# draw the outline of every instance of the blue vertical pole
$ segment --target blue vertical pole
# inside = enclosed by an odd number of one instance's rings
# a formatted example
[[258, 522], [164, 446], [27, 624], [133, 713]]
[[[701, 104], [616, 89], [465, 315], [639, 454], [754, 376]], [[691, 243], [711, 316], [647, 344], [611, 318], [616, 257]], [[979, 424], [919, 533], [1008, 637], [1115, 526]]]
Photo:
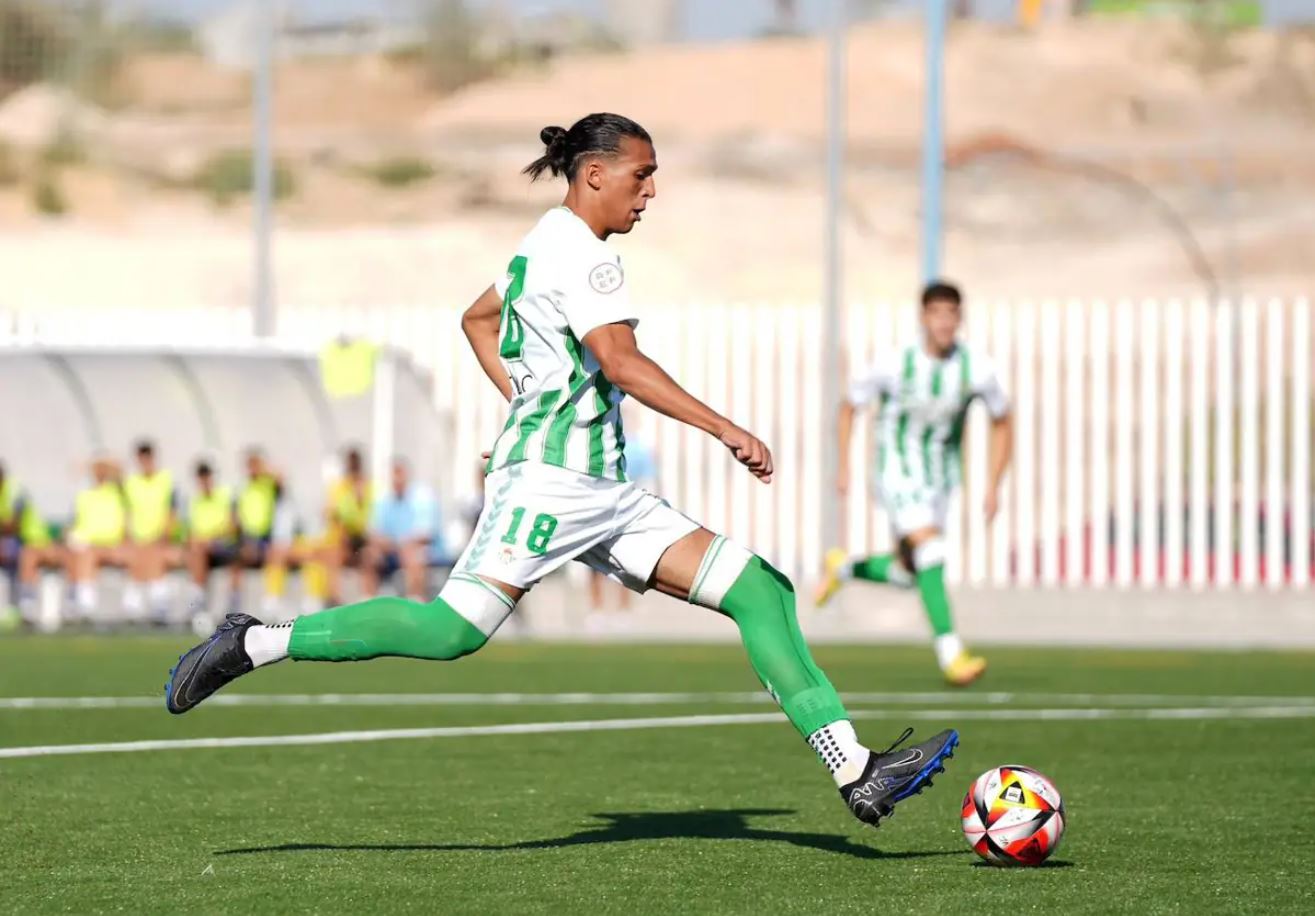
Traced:
[[944, 60], [947, 19], [947, 0], [925, 0], [925, 42], [926, 76], [922, 168], [922, 276], [925, 283], [940, 276], [943, 238], [944, 124]]

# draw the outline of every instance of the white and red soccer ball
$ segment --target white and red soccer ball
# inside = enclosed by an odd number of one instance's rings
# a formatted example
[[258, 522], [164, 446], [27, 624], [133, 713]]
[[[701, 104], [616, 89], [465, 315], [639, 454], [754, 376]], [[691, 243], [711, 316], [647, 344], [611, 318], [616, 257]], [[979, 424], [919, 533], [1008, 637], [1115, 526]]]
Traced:
[[1035, 866], [1044, 861], [1057, 847], [1065, 829], [1064, 805], [1059, 792], [1050, 780], [1036, 771], [1025, 766], [1007, 765], [989, 770], [976, 779], [965, 796], [962, 809], [962, 824], [965, 837], [977, 854], [992, 865]]

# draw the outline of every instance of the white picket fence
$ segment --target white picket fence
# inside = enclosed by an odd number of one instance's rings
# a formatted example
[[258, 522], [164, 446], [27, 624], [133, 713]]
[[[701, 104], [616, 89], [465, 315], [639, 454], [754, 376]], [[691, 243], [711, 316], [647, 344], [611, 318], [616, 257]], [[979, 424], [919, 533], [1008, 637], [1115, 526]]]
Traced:
[[[994, 357], [1015, 406], [1016, 452], [998, 519], [989, 527], [981, 510], [986, 470], [986, 418], [974, 408], [965, 443], [965, 489], [950, 521], [951, 581], [976, 585], [1180, 588], [1310, 588], [1312, 569], [1311, 489], [1312, 305], [1304, 301], [1202, 302], [973, 302], [967, 312], [966, 337]], [[767, 487], [736, 467], [717, 442], [651, 413], [627, 428], [628, 439], [648, 439], [656, 453], [662, 494], [693, 517], [755, 549], [798, 580], [814, 579], [824, 545], [820, 534], [822, 499], [833, 498], [824, 486], [821, 315], [816, 305], [690, 303], [641, 310], [640, 345], [691, 390], [772, 445], [778, 474]], [[457, 497], [474, 487], [476, 462], [504, 424], [505, 405], [481, 373], [460, 331], [457, 309], [413, 306], [342, 309], [284, 309], [279, 319], [284, 342], [315, 345], [340, 335], [364, 336], [405, 348], [432, 370], [435, 398], [454, 418], [454, 470], [445, 490]], [[167, 346], [250, 343], [244, 311], [179, 309], [166, 311], [0, 314], [0, 341], [65, 343], [86, 340]], [[885, 304], [849, 306], [844, 345], [851, 361], [866, 361], [880, 349], [914, 339], [916, 306]], [[870, 500], [871, 436], [867, 418], [854, 446], [855, 479], [844, 513], [848, 547], [855, 551], [889, 550], [891, 542], [882, 513]]]

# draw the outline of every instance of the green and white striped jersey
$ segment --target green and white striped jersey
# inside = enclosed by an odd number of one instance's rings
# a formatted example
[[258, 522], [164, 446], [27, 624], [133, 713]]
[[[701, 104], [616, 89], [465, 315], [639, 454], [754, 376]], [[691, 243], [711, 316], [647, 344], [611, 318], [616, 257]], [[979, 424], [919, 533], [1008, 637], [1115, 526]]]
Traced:
[[588, 332], [602, 325], [623, 322], [635, 327], [639, 322], [631, 309], [619, 258], [573, 211], [561, 206], [546, 213], [522, 241], [504, 276], [494, 284], [503, 301], [500, 325], [500, 358], [515, 390], [509, 417], [492, 450], [487, 471], [524, 461], [540, 462], [607, 479], [625, 480], [624, 438], [619, 405], [625, 394], [607, 380], [592, 353], [581, 343]]
[[877, 400], [880, 409], [875, 427], [879, 473], [884, 480], [898, 480], [938, 490], [947, 490], [959, 484], [960, 472], [959, 449], [968, 407], [974, 399], [980, 398], [992, 418], [1001, 418], [1009, 412], [1009, 402], [989, 357], [960, 343], [945, 360], [931, 356], [920, 342], [887, 355], [854, 376], [847, 398], [857, 408]]

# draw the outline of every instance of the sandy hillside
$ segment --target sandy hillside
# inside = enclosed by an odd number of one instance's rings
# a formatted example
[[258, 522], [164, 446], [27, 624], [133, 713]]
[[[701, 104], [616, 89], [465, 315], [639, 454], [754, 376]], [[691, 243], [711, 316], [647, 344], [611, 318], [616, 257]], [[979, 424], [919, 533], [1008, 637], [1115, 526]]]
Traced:
[[[620, 241], [638, 298], [814, 299], [820, 294], [824, 46], [813, 39], [716, 44], [568, 58], [439, 97], [412, 64], [374, 58], [284, 64], [279, 71], [277, 143], [297, 188], [278, 210], [277, 289], [289, 303], [464, 302], [499, 271], [518, 235], [559, 189], [526, 186], [515, 172], [534, 155], [537, 128], [599, 109], [620, 110], [644, 122], [659, 140], [659, 198], [638, 233]], [[1295, 294], [1315, 290], [1308, 240], [1315, 236], [1315, 40], [1259, 32], [1244, 34], [1221, 49], [1172, 24], [1080, 24], [1027, 33], [975, 25], [954, 30], [948, 65], [948, 133], [955, 162], [947, 186], [947, 269], [985, 295], [1196, 295], [1211, 291]], [[123, 109], [76, 111], [86, 130], [87, 161], [64, 168], [58, 177], [70, 212], [56, 221], [33, 214], [30, 176], [0, 188], [0, 307], [245, 301], [249, 290], [248, 210], [242, 199], [220, 208], [186, 185], [215, 150], [249, 144], [246, 75], [214, 70], [195, 57], [164, 56], [135, 60], [122, 76]], [[917, 277], [922, 68], [920, 31], [909, 23], [856, 28], [849, 49], [848, 295], [906, 297]], [[0, 135], [22, 151], [41, 143], [41, 96], [0, 102]], [[435, 176], [402, 189], [381, 186], [370, 171], [399, 155], [431, 164]]]

